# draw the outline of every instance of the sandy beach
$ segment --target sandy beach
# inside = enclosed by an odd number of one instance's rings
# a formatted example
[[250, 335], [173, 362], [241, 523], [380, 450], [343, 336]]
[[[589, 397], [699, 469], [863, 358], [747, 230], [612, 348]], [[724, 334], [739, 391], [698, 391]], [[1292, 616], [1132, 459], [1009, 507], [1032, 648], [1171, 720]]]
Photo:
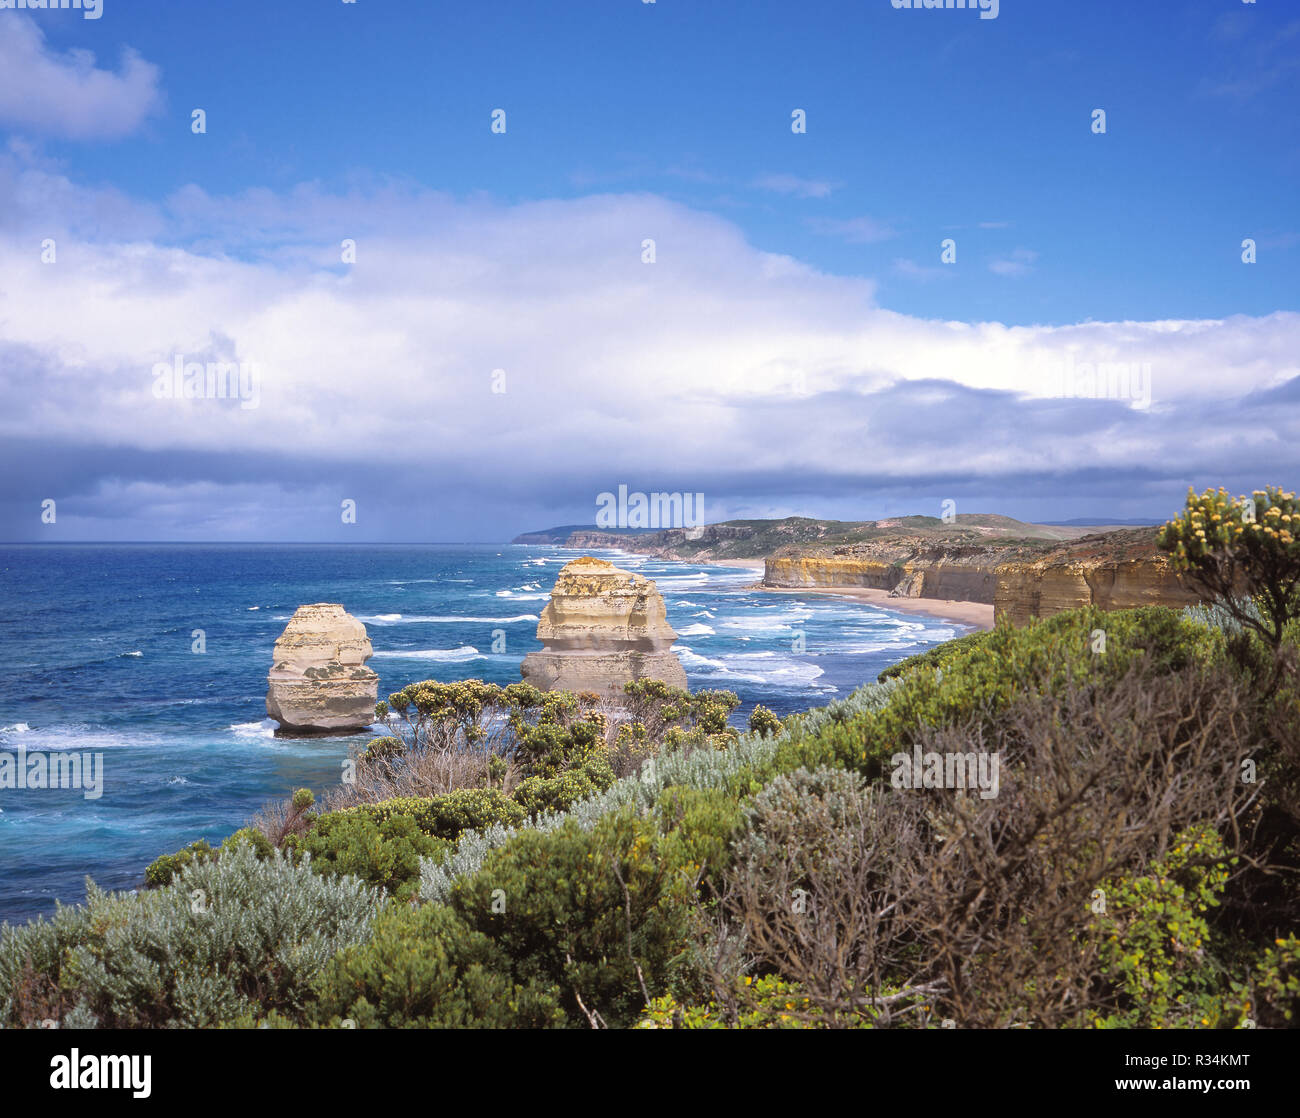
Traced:
[[961, 623], [983, 630], [994, 628], [994, 605], [964, 601], [922, 598], [892, 597], [885, 590], [857, 587], [835, 587], [775, 588], [756, 585], [756, 589], [771, 593], [805, 595], [810, 594], [848, 597], [894, 611], [906, 613], [916, 613]]
[[[753, 583], [753, 589], [772, 593], [829, 595], [851, 598], [903, 613], [917, 613], [956, 622], [983, 630], [994, 628], [994, 605], [965, 601], [902, 597], [892, 597], [884, 590], [860, 587], [815, 587], [779, 588], [762, 586], [761, 580]], [[710, 561], [710, 565], [765, 571], [764, 559], [717, 559]]]

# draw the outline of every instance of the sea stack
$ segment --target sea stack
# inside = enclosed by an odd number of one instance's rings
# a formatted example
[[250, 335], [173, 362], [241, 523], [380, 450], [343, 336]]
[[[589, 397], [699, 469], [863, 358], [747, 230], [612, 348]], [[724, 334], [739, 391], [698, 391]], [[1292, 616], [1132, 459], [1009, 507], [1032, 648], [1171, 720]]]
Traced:
[[653, 581], [600, 559], [584, 557], [566, 564], [560, 571], [549, 602], [541, 616], [536, 634], [546, 647], [525, 657], [520, 669], [524, 680], [544, 690], [592, 691], [610, 698], [621, 698], [625, 682], [653, 678], [685, 690], [687, 683], [684, 669], [670, 648], [678, 636], [667, 622], [665, 604]]
[[374, 722], [379, 677], [364, 664], [374, 653], [364, 625], [334, 602], [300, 605], [274, 646], [273, 665], [269, 673], [266, 706], [268, 715], [280, 723], [277, 734], [300, 735], [349, 733], [363, 730]]

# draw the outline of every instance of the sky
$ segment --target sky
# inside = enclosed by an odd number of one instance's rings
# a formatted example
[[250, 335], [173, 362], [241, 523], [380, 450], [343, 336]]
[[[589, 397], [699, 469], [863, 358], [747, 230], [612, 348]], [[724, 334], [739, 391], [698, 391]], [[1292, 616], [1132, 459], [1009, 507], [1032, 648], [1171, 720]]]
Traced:
[[[956, 510], [1047, 520], [1169, 517], [1189, 488], [1295, 486], [1300, 442], [1300, 12], [1292, 0], [986, 1], [990, 10], [895, 9], [896, 0], [398, 3], [393, 0], [225, 0], [220, 4], [101, 0], [95, 10], [33, 10], [0, 0], [0, 540], [497, 541], [554, 524], [593, 523], [602, 492], [702, 492], [707, 520], [792, 514], [857, 519]], [[224, 399], [206, 374], [217, 365], [239, 369]]]

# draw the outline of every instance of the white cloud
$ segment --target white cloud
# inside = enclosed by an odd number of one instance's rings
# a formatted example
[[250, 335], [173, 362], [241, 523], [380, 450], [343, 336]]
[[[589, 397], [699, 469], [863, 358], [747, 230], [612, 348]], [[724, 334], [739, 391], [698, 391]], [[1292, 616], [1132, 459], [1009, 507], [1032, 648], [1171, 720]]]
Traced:
[[753, 185], [758, 189], [805, 198], [824, 198], [830, 196], [838, 184], [829, 181], [805, 179], [791, 174], [767, 174], [755, 179]]
[[124, 52], [118, 72], [96, 67], [94, 54], [79, 48], [60, 54], [47, 45], [42, 30], [33, 19], [6, 14], [0, 36], [0, 123], [29, 133], [79, 140], [112, 140], [131, 133], [160, 105], [159, 69], [129, 49]]
[[[41, 264], [35, 245], [71, 198], [93, 213], [113, 200], [34, 170], [9, 170], [21, 207], [0, 230], [0, 442], [38, 439], [43, 447], [86, 448], [83, 488], [110, 476], [119, 494], [150, 493], [149, 484], [234, 485], [363, 486], [403, 501], [401, 516], [439, 517], [508, 500], [536, 511], [547, 494], [631, 488], [706, 491], [712, 509], [732, 494], [780, 504], [787, 493], [861, 493], [867, 484], [985, 484], [984, 493], [1030, 486], [1032, 478], [1169, 476], [1216, 483], [1238, 470], [1262, 484], [1300, 466], [1300, 417], [1291, 387], [1300, 383], [1300, 315], [1041, 326], [924, 320], [880, 308], [871, 281], [823, 274], [789, 257], [759, 251], [729, 222], [650, 195], [608, 195], [506, 206], [390, 186], [337, 197], [312, 188], [218, 198], [189, 187], [159, 209], [131, 208], [131, 239], [111, 239], [93, 222], [60, 240], [58, 264]], [[190, 359], [252, 361], [260, 372], [259, 407], [154, 398], [152, 368], [179, 353]], [[1104, 364], [1149, 368], [1150, 403], [1061, 394], [1067, 360], [1077, 370]], [[356, 266], [340, 264], [342, 238], [357, 240]], [[642, 237], [656, 238], [657, 264], [641, 263]], [[287, 535], [251, 516], [235, 518], [277, 539]], [[229, 520], [206, 496], [205, 522]], [[506, 393], [493, 393], [493, 369], [506, 370]], [[64, 486], [75, 455], [59, 454]], [[173, 477], [185, 462], [202, 476]]]
[[923, 265], [909, 258], [897, 258], [892, 262], [895, 272], [908, 278], [924, 282], [941, 277], [952, 272], [945, 272], [944, 266], [940, 265], [932, 266]]
[[810, 218], [805, 222], [812, 231], [821, 235], [838, 237], [849, 243], [858, 244], [876, 243], [896, 236], [896, 231], [885, 223], [866, 216], [850, 219]]
[[1032, 267], [1039, 255], [1036, 251], [1023, 248], [1016, 248], [1009, 256], [990, 260], [988, 264], [989, 270], [999, 275], [1011, 277], [1017, 277], [1025, 275], [1032, 271]]

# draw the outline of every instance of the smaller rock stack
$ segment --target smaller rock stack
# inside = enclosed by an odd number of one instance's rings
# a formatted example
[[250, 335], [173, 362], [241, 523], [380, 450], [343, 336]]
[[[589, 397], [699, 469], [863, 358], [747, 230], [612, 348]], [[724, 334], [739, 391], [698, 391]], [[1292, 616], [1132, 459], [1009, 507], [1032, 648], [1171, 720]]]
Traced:
[[653, 678], [683, 689], [687, 686], [685, 670], [670, 648], [678, 636], [667, 622], [665, 604], [653, 581], [600, 559], [584, 557], [566, 564], [560, 571], [549, 602], [541, 616], [536, 636], [544, 643], [544, 650], [528, 654], [520, 667], [524, 681], [545, 690], [592, 691], [614, 699], [622, 696], [625, 682]]
[[318, 603], [299, 606], [274, 647], [272, 667], [268, 675], [267, 714], [280, 723], [277, 734], [300, 735], [349, 733], [363, 730], [374, 722], [379, 677], [364, 664], [374, 653], [364, 625], [335, 603]]

